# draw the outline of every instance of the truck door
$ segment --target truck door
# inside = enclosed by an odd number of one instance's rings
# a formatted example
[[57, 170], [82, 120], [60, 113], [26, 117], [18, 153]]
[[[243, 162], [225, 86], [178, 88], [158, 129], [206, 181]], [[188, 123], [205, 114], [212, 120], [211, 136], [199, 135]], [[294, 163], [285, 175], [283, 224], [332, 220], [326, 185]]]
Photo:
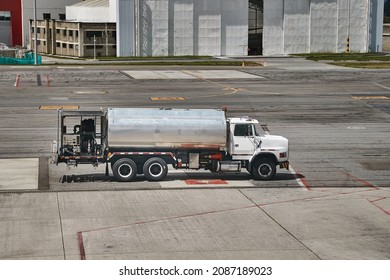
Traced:
[[253, 124], [235, 124], [232, 137], [232, 155], [251, 155], [255, 152], [256, 145], [254, 141], [254, 133]]

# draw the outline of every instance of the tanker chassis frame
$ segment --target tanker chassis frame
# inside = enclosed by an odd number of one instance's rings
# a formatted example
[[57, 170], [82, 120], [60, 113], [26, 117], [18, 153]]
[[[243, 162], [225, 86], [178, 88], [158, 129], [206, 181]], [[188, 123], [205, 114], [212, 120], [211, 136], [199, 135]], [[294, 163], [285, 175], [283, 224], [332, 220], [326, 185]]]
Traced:
[[[163, 147], [144, 148], [140, 147], [113, 147], [109, 145], [108, 129], [109, 123], [107, 113], [102, 110], [98, 111], [68, 111], [58, 110], [57, 140], [53, 140], [52, 163], [65, 163], [69, 166], [76, 166], [80, 164], [91, 164], [95, 166], [106, 164], [106, 176], [109, 176], [109, 164], [116, 181], [127, 182], [133, 180], [137, 174], [143, 174], [148, 181], [161, 181], [167, 176], [169, 163], [174, 169], [203, 169], [218, 173], [240, 173], [243, 167], [258, 180], [270, 180], [275, 176], [277, 167], [289, 169], [288, 154], [288, 140], [280, 136], [273, 136], [265, 135], [261, 137], [256, 133], [255, 126], [259, 121], [246, 117], [226, 119], [226, 139], [225, 147], [218, 145], [213, 146]], [[236, 154], [232, 153], [234, 149], [245, 144], [237, 144], [245, 139], [253, 150], [246, 154]], [[245, 136], [237, 133], [238, 127], [246, 129]], [[269, 144], [276, 141], [276, 145]]]

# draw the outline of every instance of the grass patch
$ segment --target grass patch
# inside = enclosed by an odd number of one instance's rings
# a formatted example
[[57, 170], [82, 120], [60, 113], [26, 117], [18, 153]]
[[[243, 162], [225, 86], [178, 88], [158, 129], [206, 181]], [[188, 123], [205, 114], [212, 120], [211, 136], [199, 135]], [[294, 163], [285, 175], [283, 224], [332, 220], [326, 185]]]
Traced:
[[332, 62], [334, 63], [330, 63], [330, 64], [338, 66], [348, 67], [355, 68], [376, 69], [390, 69], [390, 62]]
[[295, 56], [303, 57], [309, 60], [318, 61], [324, 60], [327, 61], [389, 61], [390, 63], [390, 56], [380, 53], [314, 53], [310, 54], [296, 54]]
[[[130, 57], [96, 57], [101, 61], [135, 61], [144, 60], [142, 61], [149, 60], [195, 60], [210, 59], [213, 57], [207, 56], [156, 56], [136, 57], [132, 56]], [[93, 59], [93, 57], [84, 57], [87, 59]]]

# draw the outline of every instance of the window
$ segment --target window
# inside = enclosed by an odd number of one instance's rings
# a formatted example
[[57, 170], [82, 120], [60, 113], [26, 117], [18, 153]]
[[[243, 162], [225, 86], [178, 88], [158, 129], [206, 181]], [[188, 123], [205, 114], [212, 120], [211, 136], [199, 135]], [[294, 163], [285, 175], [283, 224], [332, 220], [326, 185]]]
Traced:
[[43, 13], [43, 19], [46, 20], [50, 20], [51, 18], [51, 14], [49, 13]]
[[[94, 49], [94, 46], [92, 45], [88, 45], [87, 44], [86, 49]], [[103, 49], [103, 46], [101, 45], [96, 45], [96, 49]]]
[[86, 31], [86, 37], [89, 38], [93, 38], [94, 36], [98, 38], [104, 37], [103, 36], [102, 31]]
[[69, 44], [69, 49], [73, 49], [74, 47], [74, 45], [73, 44]]
[[62, 43], [62, 48], [67, 48], [67, 44], [66, 43]]
[[234, 131], [234, 136], [253, 136], [253, 132], [252, 125], [244, 124], [236, 124]]
[[11, 17], [11, 13], [8, 11], [0, 11], [0, 21], [10, 21]]
[[66, 15], [64, 14], [59, 14], [59, 20], [66, 20]]
[[56, 29], [56, 33], [59, 34], [60, 34], [60, 29]]
[[37, 27], [37, 33], [40, 34], [40, 27]]
[[76, 37], [80, 36], [79, 35], [79, 33], [77, 29], [76, 31]]
[[63, 30], [63, 36], [66, 36], [67, 33], [66, 30]]
[[69, 36], [72, 37], [73, 37], [73, 30], [69, 30], [68, 33]]
[[57, 41], [56, 46], [58, 48], [60, 48], [61, 47], [61, 43], [58, 43]]
[[112, 37], [115, 38], [116, 38], [116, 31], [112, 31]]

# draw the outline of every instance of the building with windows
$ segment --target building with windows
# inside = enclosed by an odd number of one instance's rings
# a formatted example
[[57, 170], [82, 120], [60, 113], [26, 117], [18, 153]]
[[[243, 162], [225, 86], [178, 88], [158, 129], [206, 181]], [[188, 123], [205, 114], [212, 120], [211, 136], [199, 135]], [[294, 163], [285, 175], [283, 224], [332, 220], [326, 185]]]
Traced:
[[[106, 55], [115, 47], [109, 47], [114, 29], [116, 36], [116, 56], [164, 56], [187, 55], [240, 56], [249, 54], [284, 55], [294, 53], [337, 52], [382, 52], [382, 43], [384, 0], [84, 0], [37, 0], [40, 4], [38, 15], [50, 21], [56, 15], [67, 20], [56, 20], [56, 26], [76, 24], [80, 25], [115, 26], [110, 35], [103, 30], [101, 44], [97, 44], [102, 50], [99, 54]], [[65, 13], [53, 12], [42, 8], [42, 3], [47, 1], [52, 3], [77, 2], [66, 6]], [[87, 56], [79, 40], [77, 53], [74, 46], [70, 51], [68, 45], [77, 45], [72, 41], [61, 41], [57, 51], [66, 45], [67, 53], [79, 56]], [[43, 38], [39, 38], [41, 44], [45, 44]], [[33, 1], [20, 0], [24, 3]]]
[[[116, 23], [100, 23], [74, 22], [50, 20], [39, 20], [37, 23], [37, 46], [38, 52], [42, 53], [67, 56], [86, 57], [116, 56]], [[31, 37], [33, 43], [34, 37], [34, 27], [31, 27]], [[33, 25], [32, 19], [29, 24]]]
[[[34, 18], [33, 5], [34, 0], [0, 0], [0, 42], [5, 43], [11, 46], [29, 46], [30, 44], [29, 20]], [[37, 6], [37, 19], [48, 19], [65, 20], [65, 7], [83, 1], [81, 0], [36, 0]]]

